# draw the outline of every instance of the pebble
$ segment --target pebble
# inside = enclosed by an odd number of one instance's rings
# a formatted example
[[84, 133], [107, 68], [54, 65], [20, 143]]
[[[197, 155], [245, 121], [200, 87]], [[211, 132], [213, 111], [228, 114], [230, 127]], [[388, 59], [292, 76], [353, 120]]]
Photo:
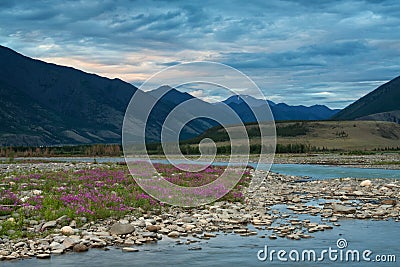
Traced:
[[125, 247], [121, 249], [123, 250], [121, 251], [126, 252], [139, 252], [139, 249], [130, 247]]
[[52, 256], [49, 254], [44, 253], [42, 254], [38, 254], [37, 253], [36, 258], [41, 259], [48, 259]]

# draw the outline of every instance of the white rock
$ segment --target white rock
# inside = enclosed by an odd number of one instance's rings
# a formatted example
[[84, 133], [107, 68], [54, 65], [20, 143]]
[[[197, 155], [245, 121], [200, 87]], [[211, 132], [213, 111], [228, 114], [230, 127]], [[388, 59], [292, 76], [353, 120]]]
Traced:
[[178, 238], [180, 235], [181, 234], [177, 231], [173, 231], [169, 233], [168, 236], [169, 237], [174, 238]]
[[61, 230], [62, 234], [66, 235], [70, 235], [74, 234], [74, 229], [72, 227], [68, 226], [65, 226], [61, 228]]
[[44, 253], [43, 254], [39, 254], [35, 256], [39, 259], [46, 259], [50, 258], [50, 254]]
[[47, 222], [43, 225], [41, 229], [44, 230], [48, 228], [52, 228], [56, 226], [57, 224], [57, 222], [55, 221], [50, 221], [48, 222]]
[[122, 251], [125, 252], [138, 252], [139, 250], [140, 249], [129, 247], [126, 247], [122, 248]]
[[368, 187], [372, 185], [372, 184], [371, 180], [365, 180], [361, 182], [360, 185], [360, 186], [364, 187]]

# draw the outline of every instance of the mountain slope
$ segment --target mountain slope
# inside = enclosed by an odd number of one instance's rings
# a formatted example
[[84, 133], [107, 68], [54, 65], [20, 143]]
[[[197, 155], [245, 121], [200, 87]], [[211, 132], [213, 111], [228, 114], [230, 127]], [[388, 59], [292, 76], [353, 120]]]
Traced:
[[[375, 114], [389, 112], [393, 111], [400, 110], [400, 76], [380, 86], [376, 89], [358, 100], [347, 107], [332, 117], [333, 120], [353, 120], [362, 117], [369, 116]], [[382, 116], [378, 116], [377, 118], [382, 118]]]
[[[377, 149], [398, 148], [400, 143], [400, 125], [392, 122], [372, 121], [305, 121], [301, 122], [276, 122], [277, 144], [282, 145], [287, 145], [302, 144], [304, 145], [343, 151], [370, 151]], [[226, 146], [230, 144], [228, 136], [223, 128], [219, 127], [213, 127], [198, 137], [185, 141], [184, 144], [190, 144], [197, 145], [202, 138], [210, 138], [215, 140], [217, 146]], [[251, 144], [259, 144], [259, 132], [258, 127], [268, 127], [262, 124], [259, 126], [252, 124], [246, 125]], [[248, 141], [244, 139], [242, 140], [236, 140], [235, 144], [244, 144]], [[231, 125], [231, 130], [235, 131], [236, 127]]]
[[1, 128], [0, 145], [47, 145], [83, 143], [119, 142], [120, 138], [121, 126], [125, 108], [137, 88], [118, 79], [108, 79], [92, 74], [85, 73], [79, 70], [47, 63], [26, 57], [8, 48], [0, 46], [0, 96], [0, 114]]
[[[129, 102], [134, 94], [139, 94], [144, 102], [152, 102], [153, 96], [139, 90], [135, 86], [118, 79], [110, 79], [91, 74], [72, 68], [51, 64], [24, 56], [8, 48], [0, 46], [0, 99], [0, 146], [30, 146], [72, 144], [111, 143], [120, 143], [123, 119]], [[160, 100], [146, 122], [136, 120], [135, 129], [146, 126], [146, 139], [150, 141], [159, 141], [163, 123], [168, 113], [175, 104], [168, 101]], [[182, 136], [186, 138], [193, 137], [212, 126], [204, 122], [198, 123], [194, 122], [182, 129]]]

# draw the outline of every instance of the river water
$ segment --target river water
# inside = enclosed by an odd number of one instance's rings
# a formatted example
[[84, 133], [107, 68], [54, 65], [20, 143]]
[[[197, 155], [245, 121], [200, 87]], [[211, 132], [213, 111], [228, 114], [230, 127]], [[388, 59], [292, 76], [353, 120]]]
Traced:
[[[273, 241], [267, 238], [272, 232], [267, 230], [258, 230], [258, 236], [243, 237], [233, 234], [219, 233], [217, 238], [189, 245], [178, 245], [175, 240], [165, 238], [156, 244], [150, 244], [139, 247], [139, 253], [125, 253], [117, 248], [112, 248], [108, 251], [97, 249], [92, 249], [85, 253], [72, 253], [56, 256], [46, 260], [31, 259], [6, 262], [0, 262], [0, 266], [89, 266], [173, 266], [177, 267], [184, 266], [319, 266], [400, 266], [400, 223], [395, 221], [349, 220], [342, 219], [339, 226], [333, 229], [322, 232], [313, 233], [314, 238], [298, 240], [299, 241], [279, 238]], [[292, 164], [273, 164], [272, 171], [288, 175], [308, 176], [314, 179], [323, 179], [344, 177], [367, 178], [400, 178], [400, 170], [366, 169], [346, 167]], [[324, 259], [321, 261], [309, 261], [308, 254], [305, 254], [305, 261], [296, 262], [290, 259], [288, 255], [293, 250], [298, 252], [300, 260], [303, 251], [313, 250], [316, 254], [316, 259]], [[287, 262], [278, 260], [276, 252], [270, 259], [271, 250], [283, 250], [287, 253], [281, 257]], [[349, 250], [353, 253], [356, 249], [360, 256], [360, 261], [354, 261], [350, 253], [346, 262], [346, 254]], [[338, 248], [337, 243], [338, 239], [346, 239], [347, 247]], [[97, 159], [97, 161], [123, 161], [123, 158], [108, 158], [106, 159]], [[265, 246], [267, 246], [267, 252], [268, 256], [264, 262], [257, 258], [258, 251], [261, 259], [265, 256]], [[304, 215], [316, 222], [321, 219], [317, 216]], [[321, 251], [332, 249], [331, 259], [327, 252], [321, 256]], [[377, 262], [377, 258], [389, 260], [389, 257], [392, 262]], [[77, 159], [65, 158], [65, 161], [84, 161]], [[202, 248], [199, 250], [189, 250], [190, 247]], [[365, 261], [362, 257], [363, 253], [367, 253]], [[278, 204], [275, 209], [282, 209]], [[339, 254], [343, 254], [342, 261]], [[397, 258], [394, 263], [393, 256]]]
[[[309, 177], [313, 179], [346, 178], [346, 177], [357, 178], [400, 178], [400, 170], [383, 169], [373, 168], [361, 168], [325, 165], [309, 164], [272, 164], [271, 171], [287, 175], [300, 176]], [[58, 157], [56, 158], [20, 158], [23, 159], [31, 159], [47, 161], [54, 161], [54, 160], [66, 162], [93, 162], [95, 158], [81, 157]], [[101, 157], [95, 159], [98, 163], [113, 162], [124, 162], [124, 157]], [[169, 163], [166, 159], [155, 159], [151, 162], [164, 163]], [[227, 162], [215, 162], [214, 165], [227, 165]], [[260, 169], [266, 168], [268, 165], [260, 165]], [[130, 160], [134, 161], [139, 159], [132, 158]], [[255, 163], [250, 163], [253, 167], [255, 167]], [[195, 160], [191, 163], [195, 164]]]
[[[400, 258], [400, 251], [399, 242], [400, 236], [398, 223], [390, 221], [340, 220], [341, 226], [327, 231], [314, 233], [315, 238], [296, 241], [285, 239], [271, 240], [267, 238], [260, 238], [261, 235], [269, 235], [270, 231], [260, 231], [258, 236], [244, 237], [232, 234], [219, 234], [216, 238], [189, 245], [177, 245], [174, 240], [167, 238], [151, 245], [143, 245], [138, 253], [127, 253], [115, 248], [105, 251], [98, 249], [92, 249], [85, 253], [72, 253], [64, 255], [54, 256], [50, 259], [44, 260], [31, 259], [8, 262], [0, 262], [1, 266], [7, 267], [18, 266], [94, 266], [100, 267], [111, 266], [243, 266], [321, 266], [325, 265], [332, 266], [399, 266]], [[260, 261], [257, 256], [259, 250], [264, 250], [267, 245], [269, 254], [271, 250], [284, 250], [288, 253], [292, 250], [297, 250], [300, 254], [305, 250], [315, 250], [317, 259], [321, 257], [321, 251], [330, 247], [338, 252], [332, 254], [332, 260], [330, 260], [329, 255], [325, 255], [324, 260], [320, 262], [308, 261], [308, 257], [304, 257], [307, 261], [299, 262], [290, 261], [287, 255], [288, 262], [280, 262], [275, 254], [272, 259], [268, 258], [264, 261]], [[359, 250], [360, 261], [352, 261], [351, 257], [347, 258], [351, 261], [340, 260], [340, 250], [345, 255], [348, 250]], [[373, 261], [378, 254], [382, 258], [395, 254], [397, 262], [380, 263]], [[345, 239], [347, 243], [347, 248], [339, 249], [336, 244], [338, 239]], [[369, 250], [373, 253], [367, 257], [372, 261], [367, 262], [362, 259], [362, 254], [365, 250]], [[187, 250], [191, 246], [203, 248], [200, 250]], [[265, 255], [260, 253], [261, 258]], [[338, 259], [334, 260], [336, 254]]]

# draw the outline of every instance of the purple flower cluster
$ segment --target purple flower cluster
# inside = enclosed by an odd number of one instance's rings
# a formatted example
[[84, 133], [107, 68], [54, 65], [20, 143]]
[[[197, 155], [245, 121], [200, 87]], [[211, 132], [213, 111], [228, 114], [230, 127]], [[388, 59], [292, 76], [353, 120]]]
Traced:
[[[163, 204], [144, 192], [138, 185], [125, 166], [119, 166], [115, 168], [84, 169], [79, 171], [57, 172], [52, 172], [39, 174], [21, 175], [8, 180], [0, 180], [1, 183], [10, 183], [10, 189], [0, 191], [0, 214], [9, 214], [13, 211], [21, 208], [28, 213], [38, 215], [47, 219], [55, 218], [66, 213], [71, 219], [75, 216], [84, 216], [95, 219], [122, 215], [139, 207], [143, 209], [155, 209]], [[206, 190], [201, 187], [214, 181], [224, 172], [225, 167], [217, 166], [209, 166], [200, 172], [185, 172], [171, 165], [163, 164], [156, 164], [155, 166], [159, 174], [166, 178], [170, 182], [182, 186], [183, 190], [188, 187], [199, 187], [197, 194], [204, 196], [224, 196], [225, 200], [240, 201], [244, 200], [240, 188], [251, 180], [247, 170], [238, 184], [232, 191], [226, 194], [227, 190], [224, 184], [217, 184], [214, 188]], [[173, 197], [174, 192], [170, 192], [154, 183], [154, 190], [168, 196]], [[143, 169], [143, 176], [148, 175], [149, 170]]]

